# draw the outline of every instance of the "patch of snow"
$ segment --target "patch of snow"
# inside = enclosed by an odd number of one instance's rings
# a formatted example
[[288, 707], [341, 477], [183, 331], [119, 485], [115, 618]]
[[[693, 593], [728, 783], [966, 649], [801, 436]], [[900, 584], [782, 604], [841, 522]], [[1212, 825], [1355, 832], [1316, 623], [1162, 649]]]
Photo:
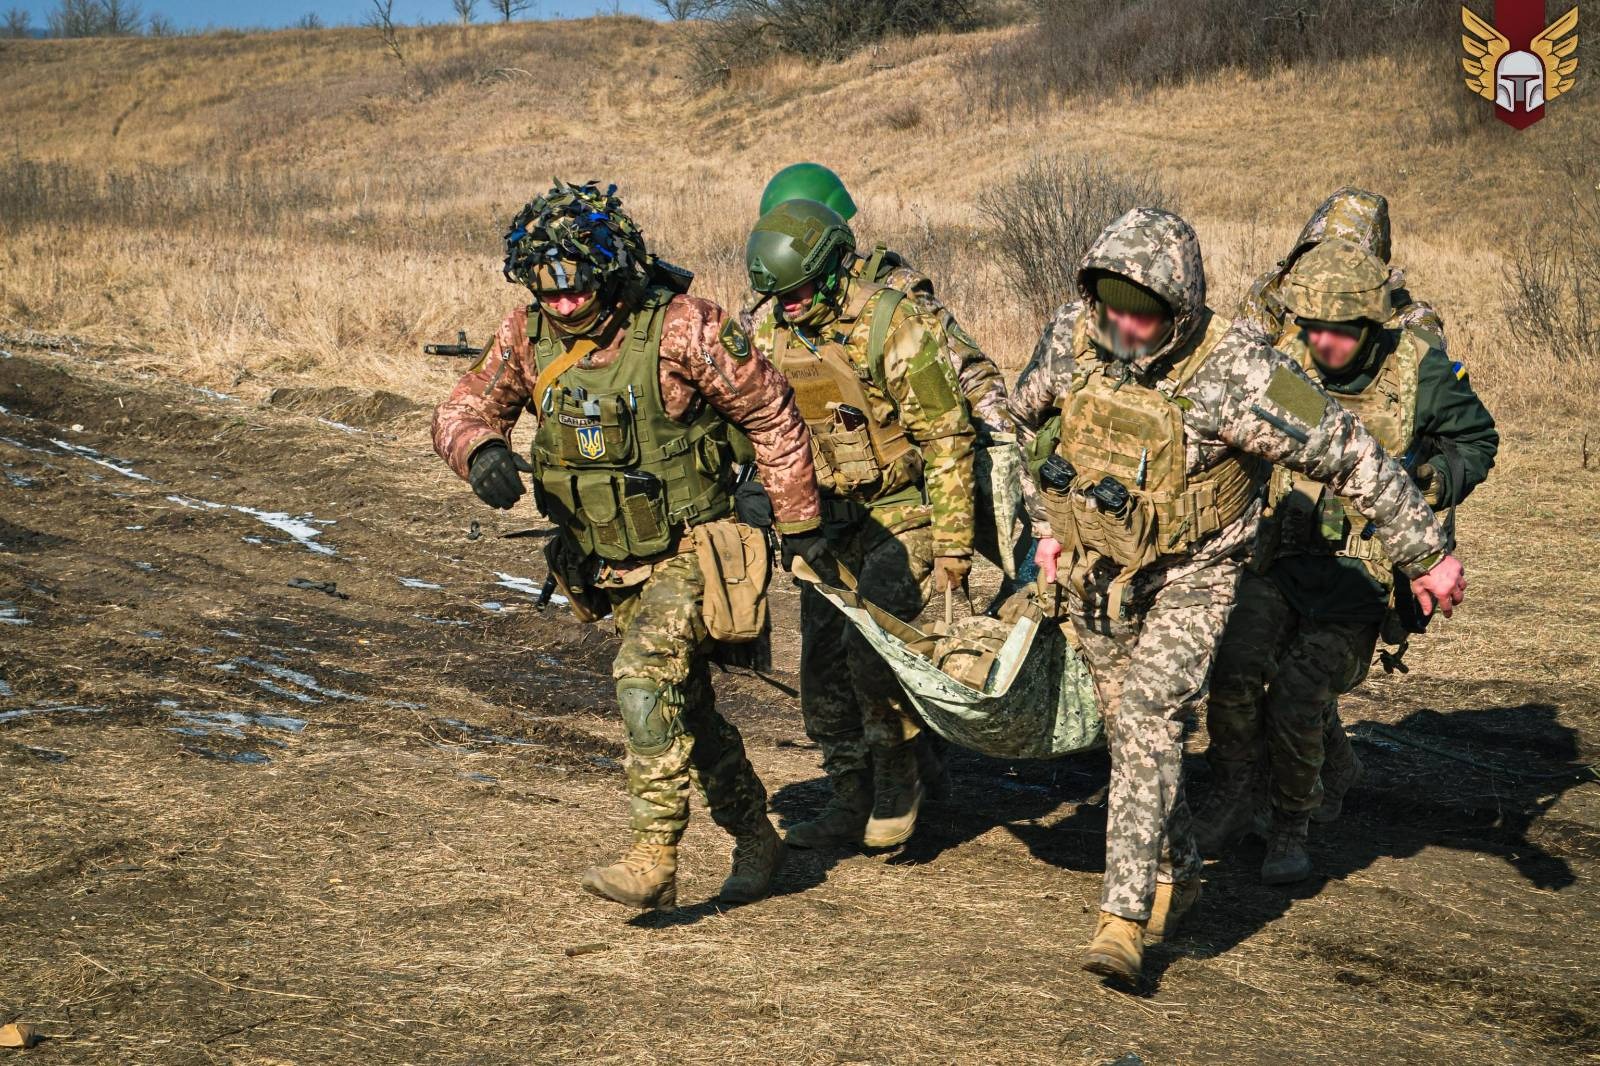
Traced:
[[32, 624], [31, 620], [23, 617], [20, 613], [20, 609], [10, 602], [0, 600], [0, 624], [5, 624], [22, 626]]
[[[86, 446], [78, 445], [51, 437], [51, 443], [66, 452], [79, 456], [128, 478], [141, 481], [152, 481], [149, 477], [136, 471], [127, 461], [105, 456], [93, 449]], [[74, 427], [75, 430], [82, 427]]]
[[235, 402], [235, 397], [228, 394], [204, 387], [194, 386], [193, 390], [211, 399], [229, 402]]
[[514, 591], [522, 592], [531, 596], [538, 597], [542, 592], [541, 584], [535, 584], [532, 579], [518, 577], [504, 573], [496, 572], [497, 584]]
[[239, 505], [226, 505], [206, 500], [199, 500], [177, 495], [168, 495], [167, 500], [189, 509], [202, 510], [220, 510], [229, 509], [250, 516], [267, 525], [284, 533], [312, 552], [331, 556], [336, 554], [333, 548], [313, 541], [323, 531], [316, 526], [337, 524], [335, 520], [317, 519], [309, 513], [294, 517], [285, 512], [266, 511]]
[[0, 713], [0, 722], [10, 721], [30, 716], [44, 714], [83, 714], [104, 713], [105, 708], [96, 706], [76, 705], [47, 704], [34, 707], [20, 708]]
[[317, 421], [323, 424], [347, 433], [361, 433], [365, 431], [358, 428], [347, 424], [326, 418], [318, 417]]
[[444, 586], [439, 584], [412, 577], [398, 577], [399, 583], [408, 588], [423, 590], [442, 590]]
[[258, 670], [280, 680], [317, 694], [335, 699], [357, 702], [366, 702], [366, 697], [323, 686], [312, 676], [289, 668], [244, 657], [237, 661]]

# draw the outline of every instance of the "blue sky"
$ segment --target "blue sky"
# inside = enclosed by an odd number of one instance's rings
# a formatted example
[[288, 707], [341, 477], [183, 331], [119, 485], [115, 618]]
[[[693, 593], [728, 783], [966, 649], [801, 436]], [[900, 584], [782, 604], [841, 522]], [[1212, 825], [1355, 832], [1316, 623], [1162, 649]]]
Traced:
[[[358, 24], [369, 8], [369, 0], [255, 0], [250, 4], [224, 3], [213, 0], [137, 0], [145, 15], [161, 13], [181, 29], [204, 28], [211, 26], [252, 27], [280, 27], [292, 24], [309, 12], [314, 12], [327, 24]], [[617, 10], [625, 13], [659, 15], [659, 8], [649, 0], [538, 0], [523, 18], [555, 18], [580, 17]], [[406, 23], [453, 21], [451, 0], [395, 0], [395, 17]], [[31, 13], [34, 26], [44, 26], [56, 0], [0, 0], [0, 8], [21, 7]], [[488, 0], [478, 0], [480, 22], [494, 17], [488, 9]]]

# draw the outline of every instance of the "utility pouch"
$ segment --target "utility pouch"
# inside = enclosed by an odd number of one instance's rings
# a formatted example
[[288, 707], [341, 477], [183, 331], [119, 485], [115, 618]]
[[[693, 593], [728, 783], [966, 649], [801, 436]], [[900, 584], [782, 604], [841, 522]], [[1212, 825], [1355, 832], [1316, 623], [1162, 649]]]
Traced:
[[729, 519], [693, 526], [692, 533], [698, 562], [704, 581], [702, 613], [709, 635], [718, 642], [741, 643], [756, 640], [766, 632], [768, 619], [766, 595], [771, 576], [770, 556], [764, 531]]
[[603, 619], [610, 611], [609, 597], [602, 591], [591, 587], [589, 581], [593, 566], [586, 560], [574, 558], [574, 553], [565, 544], [560, 535], [552, 535], [546, 542], [544, 551], [548, 574], [555, 579], [558, 590], [567, 600], [574, 617], [584, 624]]
[[834, 420], [813, 438], [825, 459], [830, 480], [822, 482], [822, 472], [819, 465], [819, 481], [828, 485], [838, 494], [848, 495], [876, 483], [881, 475], [869, 428], [864, 423], [854, 428], [849, 428], [836, 410]]

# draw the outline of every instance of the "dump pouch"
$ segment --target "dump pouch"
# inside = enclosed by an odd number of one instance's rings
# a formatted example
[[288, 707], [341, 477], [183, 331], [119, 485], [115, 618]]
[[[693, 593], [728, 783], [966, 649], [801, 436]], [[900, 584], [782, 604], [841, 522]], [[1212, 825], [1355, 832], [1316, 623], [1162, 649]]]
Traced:
[[766, 534], [761, 530], [730, 519], [696, 525], [691, 531], [698, 562], [704, 581], [702, 615], [709, 634], [716, 642], [739, 643], [756, 640], [766, 632], [768, 618], [766, 595], [771, 576], [771, 563]]

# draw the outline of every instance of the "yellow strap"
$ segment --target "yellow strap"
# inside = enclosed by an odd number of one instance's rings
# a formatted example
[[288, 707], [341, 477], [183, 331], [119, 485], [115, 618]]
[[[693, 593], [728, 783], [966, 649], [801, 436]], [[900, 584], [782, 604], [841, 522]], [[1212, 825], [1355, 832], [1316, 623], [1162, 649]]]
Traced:
[[587, 338], [579, 338], [573, 343], [571, 348], [551, 362], [537, 377], [534, 388], [533, 397], [536, 419], [541, 425], [545, 416], [543, 398], [547, 390], [554, 386], [561, 376], [598, 348], [595, 342]]

